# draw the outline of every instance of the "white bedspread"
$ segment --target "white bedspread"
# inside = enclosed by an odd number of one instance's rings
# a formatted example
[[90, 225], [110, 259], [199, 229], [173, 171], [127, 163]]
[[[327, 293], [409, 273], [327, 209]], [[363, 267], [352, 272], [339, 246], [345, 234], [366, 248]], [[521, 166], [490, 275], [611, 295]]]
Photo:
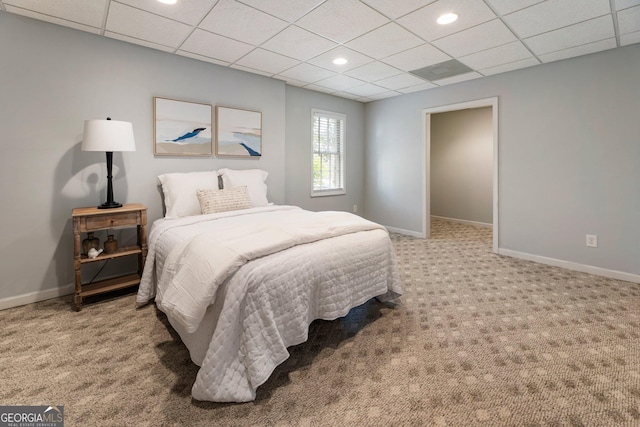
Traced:
[[308, 212], [295, 207], [274, 206], [238, 212], [157, 221], [151, 229], [148, 257], [137, 300], [141, 305], [154, 297], [154, 270], [158, 279], [156, 302], [187, 345], [193, 361], [201, 367], [192, 390], [193, 397], [200, 400], [241, 402], [255, 399], [256, 388], [267, 380], [274, 368], [288, 357], [287, 347], [305, 342], [310, 322], [320, 318], [329, 320], [346, 315], [350, 309], [373, 297], [388, 294], [396, 296], [402, 292], [390, 240], [384, 228], [354, 215], [340, 212]]

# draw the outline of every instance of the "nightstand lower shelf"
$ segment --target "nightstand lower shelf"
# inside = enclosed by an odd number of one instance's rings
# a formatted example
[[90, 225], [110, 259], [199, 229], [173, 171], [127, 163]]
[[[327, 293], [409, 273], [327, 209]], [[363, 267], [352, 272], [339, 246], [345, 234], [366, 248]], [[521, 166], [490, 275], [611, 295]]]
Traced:
[[129, 275], [121, 276], [109, 279], [103, 280], [88, 284], [83, 284], [80, 296], [83, 297], [99, 294], [137, 285], [140, 283], [141, 278], [139, 274], [135, 273]]

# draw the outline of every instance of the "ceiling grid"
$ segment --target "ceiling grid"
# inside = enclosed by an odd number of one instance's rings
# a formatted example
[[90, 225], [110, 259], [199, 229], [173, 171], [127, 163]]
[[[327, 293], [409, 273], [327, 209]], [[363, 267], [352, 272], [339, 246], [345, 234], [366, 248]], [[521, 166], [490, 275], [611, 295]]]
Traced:
[[[151, 0], [0, 0], [0, 11], [17, 14], [155, 49], [282, 80], [289, 84], [365, 102], [436, 87], [640, 42], [640, 0], [295, 0], [178, 0], [176, 5], [168, 5]], [[456, 12], [458, 20], [448, 25], [437, 25], [436, 19], [445, 12]], [[459, 75], [445, 75], [444, 66], [451, 73], [453, 64], [459, 64]], [[421, 69], [436, 71], [419, 77], [410, 72]], [[348, 59], [345, 65], [336, 65], [331, 62], [338, 56]]]

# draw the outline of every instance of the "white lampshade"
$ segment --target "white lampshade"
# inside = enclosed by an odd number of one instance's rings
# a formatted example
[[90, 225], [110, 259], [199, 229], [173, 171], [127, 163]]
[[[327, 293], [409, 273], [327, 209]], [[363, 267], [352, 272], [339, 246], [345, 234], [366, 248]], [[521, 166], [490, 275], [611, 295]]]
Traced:
[[105, 120], [85, 120], [84, 125], [84, 131], [81, 151], [100, 151], [107, 152], [130, 151], [135, 151], [135, 144], [132, 123], [123, 121]]

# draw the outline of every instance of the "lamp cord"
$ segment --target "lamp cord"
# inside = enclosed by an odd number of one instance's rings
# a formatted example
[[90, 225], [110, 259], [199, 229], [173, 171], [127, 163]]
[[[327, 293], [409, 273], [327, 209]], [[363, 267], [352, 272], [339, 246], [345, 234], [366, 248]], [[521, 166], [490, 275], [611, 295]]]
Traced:
[[93, 283], [96, 278], [102, 271], [108, 263], [111, 260], [107, 259], [103, 264], [98, 271], [91, 279], [87, 284], [89, 284]]

